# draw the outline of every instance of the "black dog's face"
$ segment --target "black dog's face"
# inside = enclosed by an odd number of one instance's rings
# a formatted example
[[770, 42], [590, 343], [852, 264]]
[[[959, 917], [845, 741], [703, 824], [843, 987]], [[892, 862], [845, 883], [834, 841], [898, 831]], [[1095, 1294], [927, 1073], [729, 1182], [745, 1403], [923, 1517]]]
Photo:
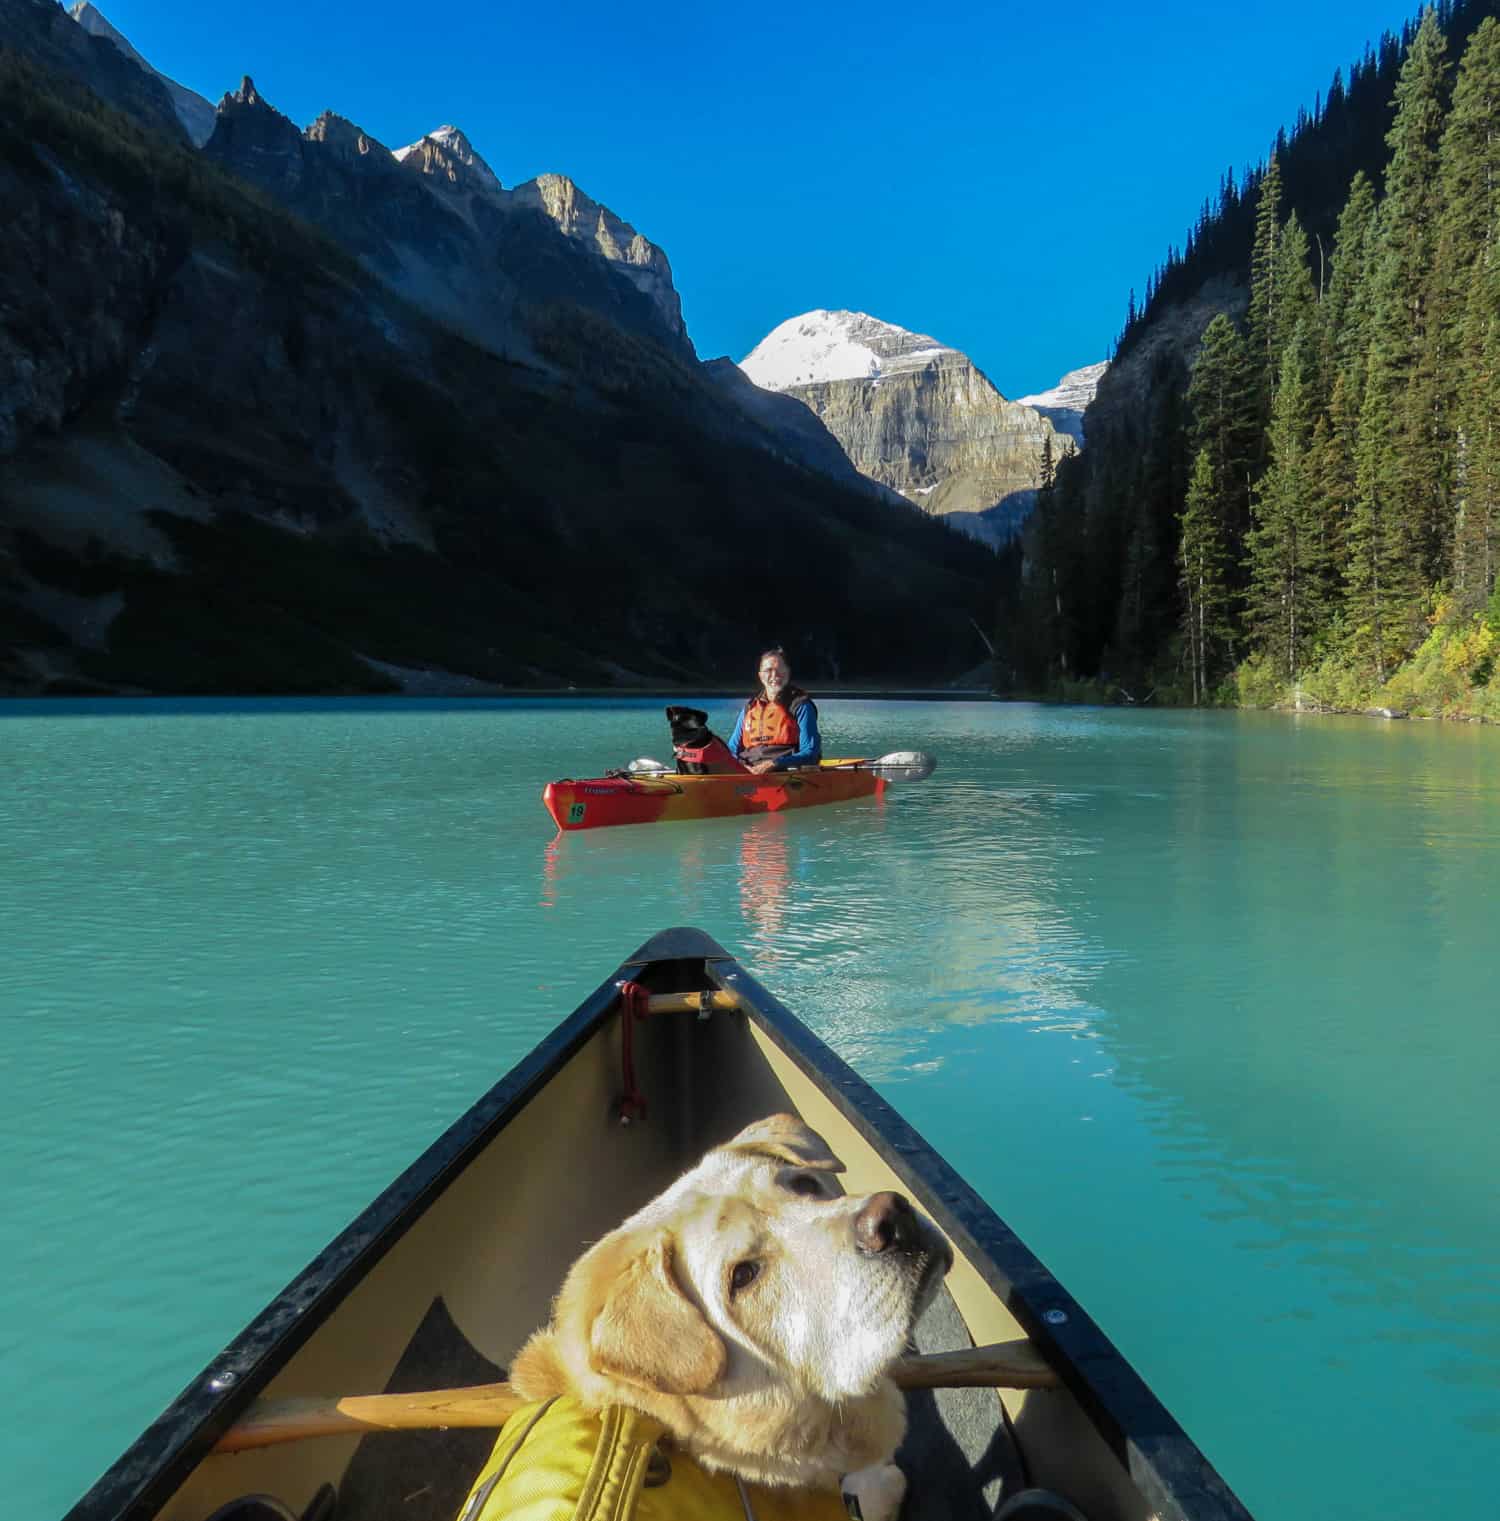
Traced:
[[708, 725], [708, 714], [704, 711], [682, 706], [669, 706], [664, 710], [670, 727], [672, 741], [674, 745], [698, 746], [706, 742], [709, 736]]

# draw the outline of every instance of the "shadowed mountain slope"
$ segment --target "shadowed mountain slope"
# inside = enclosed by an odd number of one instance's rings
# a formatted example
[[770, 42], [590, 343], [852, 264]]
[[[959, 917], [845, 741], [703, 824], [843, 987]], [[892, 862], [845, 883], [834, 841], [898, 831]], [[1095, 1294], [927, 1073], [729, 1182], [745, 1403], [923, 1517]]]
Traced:
[[[301, 156], [300, 216], [274, 203], [268, 173], [250, 187], [189, 148], [161, 84], [44, 0], [0, 0], [0, 199], [15, 211], [0, 228], [0, 602], [0, 690], [264, 692], [389, 690], [424, 683], [538, 685], [738, 679], [763, 641], [784, 639], [806, 677], [950, 678], [976, 661], [972, 618], [987, 606], [991, 557], [930, 522], [792, 464], [663, 331], [655, 302], [530, 207], [518, 215], [550, 238], [497, 244], [508, 358], [371, 272], [395, 243], [351, 251], [319, 227], [319, 197], [366, 135], [333, 117], [308, 136], [260, 121], [289, 171]], [[620, 289], [621, 322], [577, 299], [575, 252]], [[415, 174], [385, 155], [416, 197], [380, 214], [439, 218], [443, 208]], [[114, 59], [140, 76], [139, 101], [119, 78]], [[130, 117], [100, 99], [99, 80]]]

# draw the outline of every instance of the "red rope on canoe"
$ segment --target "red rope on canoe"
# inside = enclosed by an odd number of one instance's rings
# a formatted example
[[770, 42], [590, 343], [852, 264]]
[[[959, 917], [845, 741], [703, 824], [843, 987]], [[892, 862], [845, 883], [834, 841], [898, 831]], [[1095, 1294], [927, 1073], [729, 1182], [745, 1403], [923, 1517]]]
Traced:
[[646, 1118], [648, 1104], [637, 1083], [633, 1055], [633, 1035], [635, 1024], [649, 1014], [649, 989], [636, 981], [626, 981], [620, 985], [622, 1008], [621, 1044], [623, 1093], [618, 1102], [618, 1113], [621, 1124], [626, 1125]]

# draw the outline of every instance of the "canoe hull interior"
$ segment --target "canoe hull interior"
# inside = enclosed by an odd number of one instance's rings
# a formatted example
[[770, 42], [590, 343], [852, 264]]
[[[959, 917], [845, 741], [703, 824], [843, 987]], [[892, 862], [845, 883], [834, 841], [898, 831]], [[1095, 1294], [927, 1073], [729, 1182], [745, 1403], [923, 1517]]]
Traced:
[[542, 801], [560, 830], [571, 831], [630, 824], [684, 821], [775, 812], [883, 795], [887, 783], [881, 775], [848, 761], [828, 761], [819, 766], [755, 776], [743, 775], [649, 775], [578, 780], [564, 779], [546, 784]]
[[[652, 940], [423, 1155], [224, 1352], [76, 1507], [69, 1521], [159, 1517], [167, 1521], [202, 1521], [244, 1493], [272, 1493], [300, 1515], [325, 1483], [339, 1488], [338, 1521], [375, 1521], [399, 1494], [403, 1521], [450, 1521], [493, 1442], [493, 1432], [381, 1433], [295, 1442], [229, 1456], [210, 1449], [256, 1397], [323, 1396], [441, 1387], [497, 1380], [524, 1339], [548, 1318], [550, 1300], [575, 1257], [719, 1142], [767, 1113], [795, 1111], [823, 1134], [848, 1166], [842, 1181], [853, 1194], [898, 1188], [942, 1225], [958, 1256], [946, 1290], [917, 1331], [924, 1352], [1032, 1336], [1068, 1387], [1004, 1394], [972, 1389], [910, 1396], [915, 1437], [925, 1421], [922, 1464], [945, 1465], [946, 1479], [930, 1484], [933, 1508], [908, 1509], [909, 1518], [988, 1514], [1000, 1489], [1042, 1483], [1068, 1495], [1092, 1521], [1144, 1521], [1153, 1514], [1193, 1521], [1247, 1521], [1247, 1513], [1115, 1350], [1041, 1265], [891, 1110], [706, 935], [672, 930]], [[648, 1113], [634, 1125], [620, 1126], [621, 1052], [618, 981], [637, 979], [657, 993], [726, 987], [740, 998], [739, 1010], [650, 1016], [635, 1031], [635, 1068]], [[1054, 1330], [1044, 1317], [1061, 1306], [1069, 1321]], [[963, 1490], [969, 1498], [959, 1511], [946, 1498]]]

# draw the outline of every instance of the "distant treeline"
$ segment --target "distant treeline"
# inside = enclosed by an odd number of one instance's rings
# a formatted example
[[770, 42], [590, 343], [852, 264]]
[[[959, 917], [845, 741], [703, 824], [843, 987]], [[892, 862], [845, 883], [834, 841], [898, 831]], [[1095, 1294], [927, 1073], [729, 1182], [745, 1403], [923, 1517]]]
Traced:
[[[1133, 295], [1113, 374], [1143, 371], [1142, 396], [1114, 400], [1081, 454], [1044, 483], [1024, 546], [1009, 553], [1000, 613], [1000, 681], [1013, 690], [1154, 690], [1167, 700], [1267, 702], [1296, 698], [1342, 707], [1382, 700], [1500, 715], [1500, 694], [1488, 689], [1500, 636], [1496, 573], [1500, 550], [1500, 28], [1487, 3], [1430, 11], [1398, 40], [1390, 36], [1277, 142], [1267, 164], [1240, 186], [1228, 175], [1181, 253], [1172, 250], [1137, 311]], [[1205, 295], [1219, 307], [1195, 352], [1151, 339], [1187, 301]]]

